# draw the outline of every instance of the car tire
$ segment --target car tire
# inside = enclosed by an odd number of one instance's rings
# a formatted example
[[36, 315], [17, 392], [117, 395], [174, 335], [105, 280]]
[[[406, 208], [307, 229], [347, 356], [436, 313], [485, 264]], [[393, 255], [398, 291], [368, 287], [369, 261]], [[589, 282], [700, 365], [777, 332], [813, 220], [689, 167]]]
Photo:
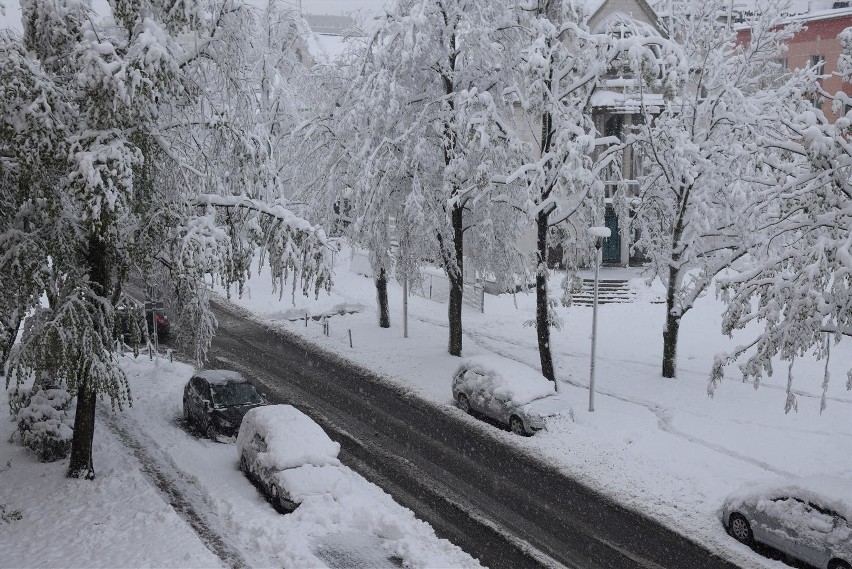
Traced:
[[218, 434], [215, 427], [211, 421], [208, 425], [205, 431], [206, 437], [215, 442], [218, 441]]
[[186, 398], [183, 401], [183, 415], [184, 419], [188, 424], [190, 421], [190, 413]]
[[472, 410], [468, 397], [463, 393], [458, 393], [457, 400], [458, 406], [464, 413], [469, 414], [473, 411]]
[[509, 427], [512, 432], [517, 435], [526, 437], [527, 433], [522, 420], [516, 415], [512, 415], [509, 420]]
[[730, 535], [742, 543], [748, 545], [752, 545], [753, 541], [753, 534], [749, 523], [744, 516], [734, 511], [729, 518], [729, 525], [728, 530]]
[[849, 563], [839, 559], [834, 559], [829, 562], [827, 569], [852, 569]]
[[249, 475], [249, 471], [248, 464], [246, 460], [245, 456], [241, 455], [240, 457], [239, 464], [239, 468], [242, 473], [247, 476]]

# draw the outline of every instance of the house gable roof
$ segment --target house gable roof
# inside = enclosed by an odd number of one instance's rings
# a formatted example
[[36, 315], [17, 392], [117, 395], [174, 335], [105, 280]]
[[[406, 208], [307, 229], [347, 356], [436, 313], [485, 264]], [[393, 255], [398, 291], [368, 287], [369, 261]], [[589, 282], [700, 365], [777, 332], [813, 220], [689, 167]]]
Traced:
[[617, 14], [623, 14], [635, 20], [652, 26], [656, 32], [667, 38], [668, 33], [660, 18], [646, 0], [589, 0], [586, 5], [591, 15], [588, 21], [589, 28], [593, 31], [610, 16]]

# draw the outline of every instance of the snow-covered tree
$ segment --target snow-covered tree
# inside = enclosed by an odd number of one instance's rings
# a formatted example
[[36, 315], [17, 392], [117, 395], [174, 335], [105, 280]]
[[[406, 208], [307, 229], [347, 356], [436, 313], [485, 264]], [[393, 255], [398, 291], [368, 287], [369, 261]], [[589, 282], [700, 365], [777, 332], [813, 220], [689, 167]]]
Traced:
[[324, 232], [293, 214], [282, 200], [259, 200], [267, 162], [209, 163], [225, 130], [238, 148], [252, 148], [253, 139], [231, 119], [238, 110], [233, 98], [223, 97], [203, 80], [215, 77], [244, 81], [242, 102], [256, 106], [254, 75], [239, 75], [245, 26], [252, 18], [240, 2], [117, 2], [112, 6], [115, 25], [98, 23], [85, 2], [74, 0], [30, 0], [23, 2], [24, 38], [3, 37], [0, 46], [0, 202], [4, 205], [0, 218], [0, 275], [19, 284], [0, 290], [0, 306], [4, 306], [3, 334], [17, 327], [16, 320], [31, 311], [24, 323], [20, 346], [10, 360], [8, 380], [20, 383], [43, 371], [76, 394], [77, 404], [69, 476], [93, 478], [92, 446], [97, 398], [107, 396], [118, 408], [131, 401], [127, 383], [113, 351], [114, 308], [133, 266], [148, 271], [154, 262], [165, 267], [178, 300], [178, 319], [184, 320], [198, 359], [203, 359], [215, 328], [204, 278], [243, 283], [249, 268], [247, 258], [259, 247], [279, 287], [289, 279], [306, 293], [330, 286], [330, 252]]
[[[767, 149], [766, 166], [767, 189], [760, 197], [768, 204], [767, 237], [761, 246], [753, 251], [751, 261], [735, 274], [719, 279], [723, 297], [729, 302], [723, 321], [723, 332], [730, 333], [754, 323], [761, 323], [764, 329], [750, 341], [728, 354], [717, 357], [708, 385], [711, 396], [723, 377], [723, 366], [739, 359], [743, 380], [753, 379], [757, 388], [764, 373], [772, 375], [774, 357], [788, 363], [786, 412], [797, 408], [793, 386], [793, 369], [796, 359], [808, 352], [825, 361], [821, 409], [825, 409], [830, 378], [829, 365], [831, 346], [852, 337], [852, 143], [852, 113], [842, 114], [850, 99], [850, 94], [840, 92], [835, 94], [821, 93], [834, 99], [834, 112], [841, 116], [834, 122], [829, 121], [820, 108], [805, 102], [798, 112], [779, 118], [775, 129], [764, 136], [760, 143]], [[840, 74], [847, 82], [852, 80], [852, 28], [847, 28], [839, 36], [843, 50], [840, 60]], [[796, 85], [800, 87], [800, 97], [817, 84], [813, 80], [821, 70], [812, 68]], [[846, 388], [852, 389], [852, 370], [851, 366], [847, 374]]]
[[[515, 68], [514, 84], [504, 92], [513, 103], [512, 114], [505, 121], [510, 127], [516, 169], [506, 178], [508, 192], [497, 197], [520, 209], [534, 226], [536, 233], [535, 277], [536, 281], [536, 326], [542, 373], [551, 380], [555, 379], [550, 343], [550, 328], [557, 323], [552, 313], [547, 282], [547, 257], [552, 243], [551, 228], [570, 220], [578, 226], [599, 225], [603, 206], [603, 177], [608, 166], [618, 160], [621, 149], [617, 137], [604, 138], [596, 129], [592, 115], [592, 97], [602, 86], [606, 76], [617, 62], [622, 62], [632, 70], [635, 86], [662, 89], [677, 78], [678, 58], [671, 56], [677, 50], [660, 35], [649, 34], [626, 19], [621, 24], [630, 29], [628, 34], [591, 33], [587, 25], [586, 3], [569, 0], [537, 0], [517, 7], [517, 26], [512, 32], [512, 47], [520, 57]], [[524, 140], [523, 130], [532, 131], [535, 141]]]
[[765, 239], [760, 205], [765, 198], [754, 181], [763, 169], [761, 149], [755, 144], [761, 135], [772, 130], [790, 102], [791, 81], [778, 85], [780, 59], [793, 29], [781, 27], [778, 12], [766, 11], [752, 22], [752, 40], [746, 45], [737, 45], [737, 34], [720, 15], [726, 12], [724, 1], [693, 1], [675, 4], [672, 22], [690, 68], [689, 79], [675, 97], [658, 109], [648, 109], [644, 123], [632, 139], [644, 162], [645, 175], [640, 179], [639, 195], [630, 199], [635, 214], [632, 225], [641, 235], [634, 245], [650, 258], [653, 269], [666, 287], [666, 318], [663, 331], [662, 377], [675, 378], [678, 334], [681, 320], [701, 295], [705, 294], [718, 274], [751, 252]]
[[335, 164], [344, 165], [348, 172], [339, 199], [345, 199], [352, 211], [354, 235], [371, 250], [375, 274], [390, 270], [388, 218], [393, 217], [408, 230], [408, 238], [419, 235], [425, 243], [408, 249], [407, 262], [419, 263], [410, 253], [427, 251], [445, 270], [450, 281], [449, 316], [449, 353], [460, 356], [462, 349], [462, 297], [464, 280], [465, 234], [479, 225], [473, 207], [484, 188], [489, 185], [494, 171], [502, 166], [501, 153], [504, 146], [494, 117], [499, 101], [503, 49], [496, 38], [495, 24], [505, 12], [502, 3], [477, 0], [403, 0], [391, 5], [379, 28], [367, 45], [360, 66], [347, 92], [335, 104], [332, 131], [345, 151], [334, 155]]

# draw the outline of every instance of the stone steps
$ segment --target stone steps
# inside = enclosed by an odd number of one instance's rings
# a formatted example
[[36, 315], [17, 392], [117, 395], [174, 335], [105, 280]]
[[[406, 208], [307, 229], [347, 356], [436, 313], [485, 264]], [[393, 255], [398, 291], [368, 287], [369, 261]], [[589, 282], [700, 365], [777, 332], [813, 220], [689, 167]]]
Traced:
[[[633, 292], [630, 290], [628, 281], [619, 279], [598, 279], [598, 304], [621, 303], [633, 302]], [[590, 279], [584, 278], [582, 288], [580, 292], [573, 295], [573, 304], [581, 306], [592, 306], [594, 301], [594, 279]]]

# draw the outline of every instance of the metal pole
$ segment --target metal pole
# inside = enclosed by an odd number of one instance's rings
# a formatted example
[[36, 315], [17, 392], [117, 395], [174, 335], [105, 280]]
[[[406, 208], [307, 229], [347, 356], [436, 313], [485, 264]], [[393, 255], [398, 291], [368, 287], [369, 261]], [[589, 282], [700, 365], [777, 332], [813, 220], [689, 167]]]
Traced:
[[593, 316], [591, 342], [591, 363], [590, 367], [589, 398], [589, 411], [594, 413], [595, 377], [596, 341], [597, 320], [599, 269], [601, 262], [601, 238], [596, 238], [595, 274], [594, 278], [593, 301]]
[[408, 338], [408, 280], [406, 276], [403, 281], [403, 320], [404, 338]]
[[157, 326], [157, 305], [152, 302], [152, 308], [151, 312], [152, 324], [153, 338], [154, 348], [155, 352], [159, 355], [158, 333]]

